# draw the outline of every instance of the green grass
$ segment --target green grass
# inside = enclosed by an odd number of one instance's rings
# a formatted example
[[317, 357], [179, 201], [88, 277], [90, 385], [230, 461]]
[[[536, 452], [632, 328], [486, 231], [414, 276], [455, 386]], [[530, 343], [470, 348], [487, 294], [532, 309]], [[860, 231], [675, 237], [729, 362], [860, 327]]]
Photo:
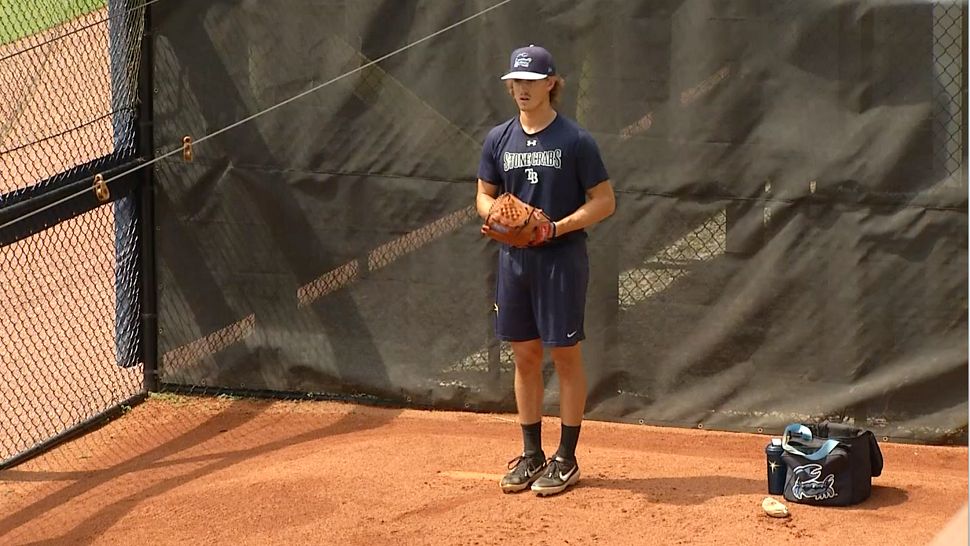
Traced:
[[148, 395], [149, 399], [155, 400], [161, 402], [170, 404], [176, 406], [180, 406], [184, 405], [189, 401], [188, 397], [172, 393], [164, 392], [163, 393], [149, 392]]
[[50, 28], [105, 6], [107, 0], [0, 0], [0, 44], [8, 43]]

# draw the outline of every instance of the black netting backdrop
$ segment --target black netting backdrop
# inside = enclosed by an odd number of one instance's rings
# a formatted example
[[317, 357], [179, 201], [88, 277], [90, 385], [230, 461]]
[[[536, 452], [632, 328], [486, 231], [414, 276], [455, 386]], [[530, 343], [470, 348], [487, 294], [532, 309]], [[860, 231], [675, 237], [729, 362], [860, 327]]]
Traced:
[[[590, 382], [589, 418], [743, 430], [775, 430], [791, 421], [826, 417], [853, 420], [892, 438], [931, 442], [967, 441], [967, 362], [966, 3], [903, 2], [562, 0], [539, 3], [516, 0], [195, 146], [191, 163], [176, 155], [157, 163], [160, 379], [170, 387], [339, 394], [444, 408], [514, 409], [510, 349], [492, 336], [495, 246], [478, 235], [474, 178], [485, 133], [516, 112], [499, 79], [511, 48], [535, 42], [551, 49], [568, 84], [560, 112], [587, 127], [600, 145], [618, 196], [617, 213], [590, 233], [592, 269], [584, 350]], [[154, 136], [157, 150], [175, 150], [187, 135], [196, 140], [497, 4], [490, 2], [377, 1], [198, 4], [173, 0], [154, 5]], [[547, 410], [556, 411], [557, 385], [550, 368]]]
[[[113, 408], [144, 391], [140, 349], [138, 223], [135, 201], [129, 194], [113, 194], [112, 201], [86, 212], [75, 207], [69, 215], [35, 203], [54, 204], [48, 196], [86, 180], [87, 185], [101, 169], [133, 160], [136, 152], [137, 76], [144, 17], [143, 2], [128, 0], [45, 0], [4, 3], [0, 29], [0, 215], [4, 236], [0, 248], [0, 402], [0, 460], [4, 462]], [[31, 223], [48, 227], [24, 233], [16, 223], [28, 221], [13, 210], [29, 212]]]

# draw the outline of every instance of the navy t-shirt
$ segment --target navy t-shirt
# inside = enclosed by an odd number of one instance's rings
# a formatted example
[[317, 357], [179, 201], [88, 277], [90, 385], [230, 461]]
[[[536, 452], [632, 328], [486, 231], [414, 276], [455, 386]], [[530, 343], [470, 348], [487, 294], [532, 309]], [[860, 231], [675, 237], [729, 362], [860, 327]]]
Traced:
[[[591, 135], [575, 122], [558, 114], [551, 124], [535, 134], [527, 134], [522, 127], [518, 116], [493, 128], [485, 138], [477, 178], [498, 186], [501, 192], [508, 191], [524, 201], [543, 210], [554, 222], [571, 214], [586, 202], [586, 191], [609, 178], [597, 145]], [[562, 240], [586, 236], [584, 229], [564, 234]]]

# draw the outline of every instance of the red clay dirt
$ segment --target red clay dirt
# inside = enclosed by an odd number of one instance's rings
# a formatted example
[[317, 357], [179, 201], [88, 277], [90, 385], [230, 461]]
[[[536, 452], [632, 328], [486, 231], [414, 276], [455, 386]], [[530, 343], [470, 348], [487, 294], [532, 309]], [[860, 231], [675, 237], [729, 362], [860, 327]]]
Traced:
[[[0, 544], [15, 544], [661, 544], [773, 545], [815, 543], [926, 545], [967, 501], [967, 448], [884, 444], [885, 473], [875, 480], [872, 498], [853, 508], [818, 508], [788, 503], [790, 519], [768, 519], [759, 506], [766, 493], [764, 436], [586, 421], [578, 453], [584, 477], [576, 487], [557, 497], [540, 498], [530, 493], [505, 495], [496, 484], [508, 461], [520, 447], [519, 429], [512, 415], [402, 410], [323, 402], [279, 402], [158, 395], [104, 427], [0, 475]], [[558, 440], [558, 419], [544, 421], [546, 451], [552, 452]]]

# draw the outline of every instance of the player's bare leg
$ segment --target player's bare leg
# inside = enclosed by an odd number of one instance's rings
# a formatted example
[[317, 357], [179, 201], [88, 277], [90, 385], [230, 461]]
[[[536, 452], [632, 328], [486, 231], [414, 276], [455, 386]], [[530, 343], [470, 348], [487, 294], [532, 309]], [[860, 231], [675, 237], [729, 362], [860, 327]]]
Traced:
[[532, 490], [541, 495], [551, 495], [561, 492], [578, 481], [580, 476], [579, 466], [576, 460], [575, 450], [584, 413], [587, 394], [587, 380], [583, 364], [580, 343], [570, 347], [553, 347], [552, 354], [560, 384], [560, 413], [562, 428], [560, 445], [554, 457], [549, 460], [545, 473], [532, 484]]
[[514, 386], [518, 413], [519, 423], [523, 425], [527, 425], [541, 421], [544, 387], [542, 375], [542, 367], [543, 347], [540, 339], [511, 343], [515, 362]]
[[560, 385], [560, 415], [562, 424], [569, 426], [578, 426], [582, 424], [587, 396], [587, 380], [583, 364], [582, 355], [579, 343], [570, 347], [557, 347], [552, 349], [552, 355]]
[[542, 365], [543, 347], [541, 341], [537, 339], [528, 341], [511, 343], [515, 362], [515, 373], [514, 384], [519, 422], [522, 427], [524, 448], [522, 454], [509, 462], [509, 473], [501, 480], [500, 484], [504, 492], [517, 492], [528, 488], [540, 475], [545, 466], [545, 456], [541, 446], [541, 422], [544, 385], [542, 375]]

